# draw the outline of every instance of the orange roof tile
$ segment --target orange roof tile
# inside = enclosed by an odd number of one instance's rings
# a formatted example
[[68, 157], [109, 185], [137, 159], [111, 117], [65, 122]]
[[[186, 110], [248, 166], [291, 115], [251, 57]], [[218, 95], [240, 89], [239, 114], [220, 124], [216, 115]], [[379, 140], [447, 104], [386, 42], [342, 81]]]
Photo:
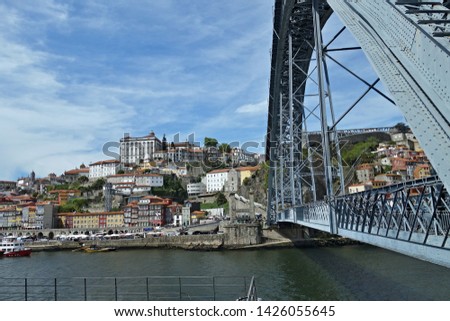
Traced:
[[224, 168], [226, 169], [219, 169], [208, 172], [207, 174], [211, 174], [220, 173], [229, 172], [230, 169], [228, 168]]
[[115, 163], [117, 164], [121, 162], [118, 160], [113, 159], [111, 160], [106, 160], [100, 161], [90, 164], [90, 166], [99, 165], [108, 164]]
[[82, 169], [75, 169], [69, 170], [64, 172], [65, 175], [77, 175], [83, 173], [89, 173], [89, 168], [84, 168]]

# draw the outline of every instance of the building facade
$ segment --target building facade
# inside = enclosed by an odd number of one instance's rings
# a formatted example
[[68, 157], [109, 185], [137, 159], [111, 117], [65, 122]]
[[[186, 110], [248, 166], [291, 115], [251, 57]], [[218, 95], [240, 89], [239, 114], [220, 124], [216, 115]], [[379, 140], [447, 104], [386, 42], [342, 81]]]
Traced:
[[112, 188], [117, 191], [121, 192], [123, 194], [128, 194], [150, 192], [152, 187], [162, 187], [164, 183], [163, 175], [155, 174], [118, 174], [107, 177], [107, 182], [112, 184]]
[[18, 182], [12, 181], [0, 181], [0, 191], [11, 191], [15, 189], [16, 189], [17, 183]]
[[170, 199], [164, 199], [159, 197], [153, 196], [146, 196], [139, 200], [138, 205], [138, 215], [137, 222], [132, 222], [133, 226], [144, 227], [154, 227], [167, 225], [172, 223], [171, 214], [167, 207], [173, 203]]
[[124, 212], [119, 211], [115, 212], [107, 212], [85, 213], [60, 213], [57, 215], [58, 223], [58, 227], [63, 228], [84, 229], [111, 228], [124, 227]]
[[14, 229], [21, 228], [22, 224], [22, 212], [17, 210], [16, 206], [11, 206], [9, 207], [1, 208], [0, 211], [0, 229]]
[[219, 170], [214, 170], [206, 174], [206, 182], [207, 192], [210, 193], [218, 192], [223, 190], [224, 186], [228, 179], [229, 169], [217, 169]]
[[372, 185], [368, 184], [353, 184], [348, 187], [349, 194], [351, 194], [365, 191], [370, 190], [372, 189]]
[[138, 164], [143, 163], [145, 159], [154, 159], [154, 153], [162, 149], [162, 145], [161, 141], [157, 138], [154, 132], [150, 132], [149, 135], [141, 137], [132, 137], [127, 134], [120, 141], [120, 163], [127, 165], [134, 165]]
[[203, 194], [207, 192], [207, 188], [205, 184], [200, 182], [201, 183], [191, 183], [187, 184], [187, 192], [189, 196], [193, 196]]
[[89, 179], [92, 180], [102, 178], [113, 175], [116, 175], [121, 168], [121, 166], [120, 161], [114, 159], [112, 160], [105, 160], [90, 164], [89, 169]]
[[363, 164], [359, 166], [358, 166], [356, 170], [356, 173], [358, 182], [363, 183], [368, 181], [373, 180], [375, 172], [374, 171], [374, 166], [371, 164]]
[[74, 169], [67, 171], [64, 172], [64, 177], [67, 183], [68, 182], [72, 182], [77, 181], [80, 177], [84, 176], [89, 178], [89, 172], [90, 174], [89, 168], [85, 167], [87, 168]]

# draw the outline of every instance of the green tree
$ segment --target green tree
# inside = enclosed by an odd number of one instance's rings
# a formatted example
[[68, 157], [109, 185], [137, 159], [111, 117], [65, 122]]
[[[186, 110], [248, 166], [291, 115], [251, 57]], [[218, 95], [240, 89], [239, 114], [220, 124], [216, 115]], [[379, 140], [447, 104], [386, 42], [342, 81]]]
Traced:
[[152, 189], [153, 194], [158, 196], [165, 197], [176, 198], [174, 199], [182, 200], [187, 199], [188, 195], [187, 196], [187, 191], [183, 188], [181, 180], [176, 175], [172, 174], [173, 175], [164, 175], [164, 183], [162, 187], [156, 187]]
[[231, 148], [229, 144], [225, 143], [223, 143], [219, 145], [219, 151], [222, 153], [229, 153], [231, 152]]
[[371, 137], [366, 141], [357, 143], [353, 145], [352, 144], [346, 145], [344, 149], [341, 151], [344, 164], [350, 166], [354, 164], [359, 158], [361, 162], [372, 162], [375, 157], [375, 155], [371, 152], [375, 150], [378, 145], [378, 142], [376, 138]]
[[86, 199], [82, 198], [73, 198], [75, 199], [70, 199], [66, 204], [59, 206], [58, 211], [58, 212], [63, 213], [72, 212], [76, 211], [77, 212], [83, 212], [85, 207], [87, 207], [89, 203], [90, 202]]
[[216, 202], [219, 206], [227, 203], [227, 199], [223, 193], [219, 192], [216, 196]]
[[107, 181], [103, 178], [99, 178], [101, 179], [97, 179], [91, 186], [91, 187], [93, 190], [97, 190], [102, 189], [106, 182]]
[[410, 127], [404, 123], [402, 122], [397, 123], [394, 127], [398, 132], [402, 133], [406, 133], [410, 131]]
[[85, 184], [85, 183], [89, 182], [89, 181], [88, 177], [84, 176], [80, 176], [77, 180], [77, 182], [81, 184]]
[[217, 147], [218, 143], [217, 139], [208, 137], [205, 137], [204, 140], [204, 146], [207, 147]]

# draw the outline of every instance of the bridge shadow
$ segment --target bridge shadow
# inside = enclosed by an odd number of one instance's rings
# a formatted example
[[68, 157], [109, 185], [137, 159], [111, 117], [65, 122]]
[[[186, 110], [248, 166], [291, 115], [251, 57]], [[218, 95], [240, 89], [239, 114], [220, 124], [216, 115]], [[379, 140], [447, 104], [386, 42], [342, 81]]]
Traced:
[[[368, 245], [348, 245], [339, 249], [327, 247], [302, 249], [303, 254], [327, 272], [330, 277], [350, 294], [350, 300], [387, 300], [391, 301], [418, 300], [450, 300], [450, 274], [445, 272], [446, 268], [386, 250]], [[417, 279], [417, 275], [422, 276]], [[443, 274], [445, 279], [441, 279]]]
[[[296, 248], [301, 251], [302, 269], [309, 265], [319, 271], [318, 277], [328, 279], [331, 298], [337, 293], [339, 300], [376, 300], [401, 301], [406, 300], [417, 301], [450, 300], [450, 274], [447, 268], [377, 247], [335, 236], [319, 231], [284, 222], [279, 231], [283, 236], [290, 239]], [[307, 289], [309, 280], [296, 280], [296, 286], [311, 293], [315, 293]], [[322, 292], [320, 300], [328, 300], [328, 295]], [[312, 299], [304, 296], [303, 300]]]

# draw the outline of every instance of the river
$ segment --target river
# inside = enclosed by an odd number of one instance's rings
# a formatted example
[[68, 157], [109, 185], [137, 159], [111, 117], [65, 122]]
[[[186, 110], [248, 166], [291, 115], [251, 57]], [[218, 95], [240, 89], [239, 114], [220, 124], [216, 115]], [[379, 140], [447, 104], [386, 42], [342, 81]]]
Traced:
[[[403, 300], [450, 300], [450, 269], [418, 260], [375, 247], [364, 245], [320, 248], [296, 248], [225, 251], [193, 251], [158, 249], [122, 250], [114, 252], [91, 254], [87, 253], [63, 251], [49, 252], [34, 252], [30, 258], [0, 258], [0, 269], [2, 278], [60, 278], [170, 276], [255, 276], [258, 296], [265, 300]], [[5, 288], [0, 286], [0, 300], [10, 300], [5, 294]]]

